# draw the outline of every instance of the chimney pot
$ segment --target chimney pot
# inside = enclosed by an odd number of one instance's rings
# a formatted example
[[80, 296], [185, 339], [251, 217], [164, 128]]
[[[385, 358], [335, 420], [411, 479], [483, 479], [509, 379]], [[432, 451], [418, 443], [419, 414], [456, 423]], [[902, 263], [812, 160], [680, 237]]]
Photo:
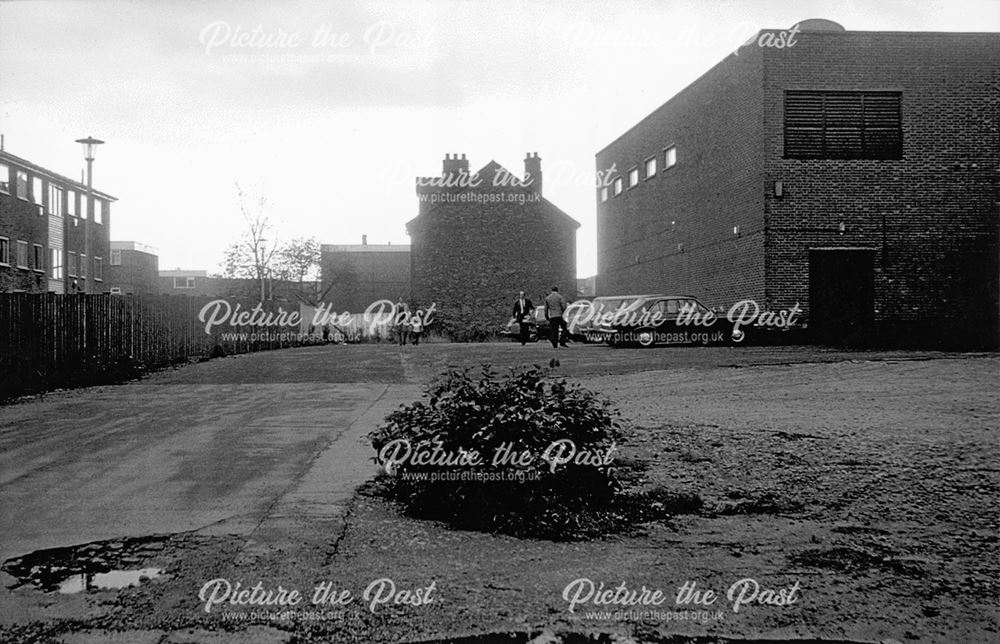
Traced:
[[532, 154], [529, 151], [524, 162], [526, 181], [531, 182], [527, 185], [538, 194], [542, 194], [542, 180], [541, 161], [537, 153]]
[[364, 234], [362, 236], [362, 244], [363, 246], [367, 246], [367, 236], [368, 235]]

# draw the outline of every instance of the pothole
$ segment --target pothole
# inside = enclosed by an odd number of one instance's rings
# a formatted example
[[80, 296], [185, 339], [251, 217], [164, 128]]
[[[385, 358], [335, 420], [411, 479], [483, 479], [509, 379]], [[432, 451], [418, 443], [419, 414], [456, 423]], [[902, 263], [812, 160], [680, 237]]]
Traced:
[[150, 560], [161, 554], [170, 536], [152, 536], [95, 542], [74, 546], [41, 550], [7, 560], [0, 569], [17, 580], [7, 587], [11, 590], [26, 586], [48, 593], [73, 594], [93, 590], [118, 589], [137, 585], [165, 574], [164, 568], [147, 565]]
[[713, 510], [714, 514], [720, 516], [745, 515], [770, 515], [795, 513], [799, 512], [804, 508], [804, 504], [798, 500], [781, 498], [777, 493], [769, 491], [751, 498], [742, 498], [738, 492], [730, 492], [730, 500], [718, 503]]
[[789, 561], [794, 565], [815, 568], [836, 570], [841, 572], [854, 573], [885, 571], [898, 575], [918, 578], [925, 577], [926, 573], [919, 563], [888, 555], [875, 554], [859, 548], [847, 547], [835, 547], [827, 549], [812, 549], [795, 553], [789, 556]]

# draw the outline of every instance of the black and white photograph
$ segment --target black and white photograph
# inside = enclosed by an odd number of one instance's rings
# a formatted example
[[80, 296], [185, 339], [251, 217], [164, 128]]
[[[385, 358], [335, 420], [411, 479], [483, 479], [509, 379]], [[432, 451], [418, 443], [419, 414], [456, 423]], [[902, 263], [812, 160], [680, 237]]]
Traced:
[[1000, 639], [1000, 4], [985, 0], [0, 0], [0, 644], [991, 644]]

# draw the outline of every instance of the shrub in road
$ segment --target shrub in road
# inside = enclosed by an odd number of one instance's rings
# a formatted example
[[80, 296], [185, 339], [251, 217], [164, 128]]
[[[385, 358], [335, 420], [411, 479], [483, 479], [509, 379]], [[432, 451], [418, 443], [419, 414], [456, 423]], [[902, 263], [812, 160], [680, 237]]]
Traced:
[[628, 520], [619, 501], [627, 484], [616, 459], [622, 436], [619, 414], [608, 401], [537, 366], [514, 369], [502, 376], [485, 364], [478, 369], [449, 370], [427, 388], [422, 399], [392, 413], [369, 437], [385, 474], [376, 483], [377, 491], [401, 503], [412, 516], [446, 521], [455, 527], [555, 539], [581, 538], [617, 529]]

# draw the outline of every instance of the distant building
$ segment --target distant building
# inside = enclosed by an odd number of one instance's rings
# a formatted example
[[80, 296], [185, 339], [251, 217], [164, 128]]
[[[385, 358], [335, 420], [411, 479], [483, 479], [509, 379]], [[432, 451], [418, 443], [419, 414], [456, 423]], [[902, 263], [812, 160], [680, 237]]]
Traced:
[[577, 295], [582, 298], [593, 298], [596, 293], [596, 276], [589, 276], [589, 277], [577, 279]]
[[[260, 281], [250, 278], [229, 278], [209, 275], [206, 270], [176, 270], [159, 271], [158, 292], [162, 294], [196, 296], [218, 298], [234, 298], [260, 301]], [[309, 280], [303, 282], [273, 279], [266, 282], [264, 299], [314, 305], [319, 301], [320, 283]]]
[[0, 292], [13, 291], [65, 293], [102, 293], [108, 291], [105, 278], [110, 248], [110, 205], [116, 198], [0, 149]]
[[158, 294], [160, 290], [158, 262], [158, 251], [153, 247], [133, 241], [111, 241], [108, 266], [106, 271], [105, 284], [111, 294], [137, 295]]
[[190, 270], [177, 269], [173, 270], [159, 270], [159, 292], [163, 294], [197, 296], [224, 297], [228, 295], [225, 280], [217, 277], [209, 277], [206, 270]]
[[389, 299], [395, 302], [400, 297], [410, 299], [411, 249], [409, 245], [367, 244], [367, 237], [363, 235], [361, 245], [321, 245], [321, 300], [332, 305], [332, 310], [339, 312], [347, 311], [359, 313], [378, 300]]
[[418, 215], [406, 224], [411, 240], [411, 266], [412, 298], [420, 307], [435, 303], [440, 314], [491, 327], [507, 320], [513, 300], [521, 289], [538, 303], [556, 285], [569, 301], [576, 297], [576, 232], [580, 224], [542, 196], [542, 173], [540, 156], [527, 154], [524, 179], [512, 174], [493, 160], [472, 175], [465, 155], [445, 155], [441, 177], [417, 177]]
[[[825, 338], [865, 337], [880, 329], [898, 337], [923, 337], [946, 343], [996, 346], [998, 330], [998, 168], [1000, 164], [1000, 115], [997, 108], [997, 71], [1000, 67], [1000, 38], [990, 33], [850, 32], [827, 20], [800, 22], [794, 35], [765, 29], [754, 42], [719, 63], [596, 154], [597, 171], [618, 170], [611, 183], [597, 189], [598, 295], [652, 292], [697, 295], [706, 305], [725, 307], [749, 297], [768, 309], [803, 308], [811, 328]], [[785, 48], [757, 46], [780, 41]]]

